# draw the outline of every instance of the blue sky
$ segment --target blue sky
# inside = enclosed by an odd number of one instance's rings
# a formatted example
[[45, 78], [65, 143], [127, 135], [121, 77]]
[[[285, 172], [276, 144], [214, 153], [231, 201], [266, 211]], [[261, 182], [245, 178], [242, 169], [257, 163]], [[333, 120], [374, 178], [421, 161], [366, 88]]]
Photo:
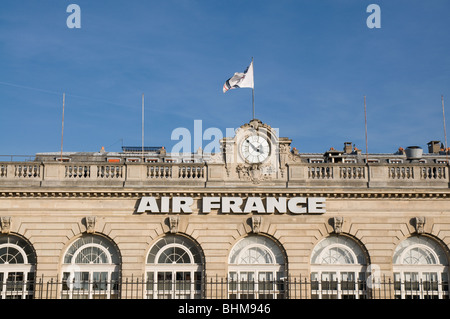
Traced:
[[[164, 146], [169, 149], [178, 141], [171, 141], [171, 132], [179, 126], [193, 130], [194, 120], [203, 120], [203, 128], [236, 128], [252, 119], [251, 89], [237, 89], [222, 93], [223, 83], [236, 72], [243, 72], [254, 56], [256, 118], [280, 130], [280, 136], [292, 138], [292, 144], [302, 152], [323, 152], [332, 147], [340, 149], [347, 140], [364, 150], [364, 94], [367, 100], [369, 153], [393, 153], [401, 146], [419, 145], [425, 148], [430, 140], [444, 140], [441, 94], [450, 107], [450, 2], [446, 0], [421, 1], [341, 0], [247, 0], [235, 1], [196, 0], [133, 1], [51, 0], [36, 1], [2, 0], [0, 7], [0, 154], [31, 154], [61, 150], [62, 93], [66, 94], [65, 107], [64, 151], [97, 151], [103, 146], [109, 151], [120, 151], [122, 145], [141, 146], [141, 94], [145, 94], [145, 145]], [[68, 29], [66, 7], [73, 2], [81, 7], [81, 29]], [[373, 2], [381, 7], [381, 29], [368, 29], [366, 7]]]

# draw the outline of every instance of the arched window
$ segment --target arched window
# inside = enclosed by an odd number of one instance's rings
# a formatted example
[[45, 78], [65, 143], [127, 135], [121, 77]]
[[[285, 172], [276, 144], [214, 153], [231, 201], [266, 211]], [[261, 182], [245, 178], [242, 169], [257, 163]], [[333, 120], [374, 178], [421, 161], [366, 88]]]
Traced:
[[228, 275], [229, 273], [229, 297], [241, 299], [254, 298], [277, 298], [284, 294], [285, 256], [279, 245], [271, 239], [264, 236], [250, 236], [240, 240], [232, 249], [229, 256]]
[[120, 258], [118, 250], [110, 240], [98, 235], [84, 235], [78, 239], [69, 247], [64, 255], [62, 269], [63, 286], [62, 291], [62, 298], [81, 299], [93, 299], [118, 298], [118, 285], [120, 266]]
[[401, 242], [395, 249], [393, 257], [393, 267], [396, 298], [417, 299], [427, 298], [431, 299], [438, 298], [448, 298], [448, 260], [444, 250], [439, 243], [432, 239], [425, 236], [412, 236]]
[[332, 299], [343, 299], [364, 298], [366, 295], [365, 282], [365, 275], [367, 262], [366, 257], [361, 247], [356, 241], [349, 237], [340, 235], [334, 235], [326, 238], [319, 242], [314, 248], [311, 257], [311, 286], [313, 298]]
[[201, 298], [201, 294], [203, 267], [203, 256], [200, 247], [192, 240], [186, 237], [179, 235], [167, 235], [156, 242], [151, 248], [147, 257], [146, 271], [147, 281], [147, 298], [167, 299], [178, 298]]
[[7, 235], [0, 235], [0, 299], [31, 299], [33, 296], [35, 276], [36, 256], [34, 249], [28, 241], [16, 235], [9, 234]]

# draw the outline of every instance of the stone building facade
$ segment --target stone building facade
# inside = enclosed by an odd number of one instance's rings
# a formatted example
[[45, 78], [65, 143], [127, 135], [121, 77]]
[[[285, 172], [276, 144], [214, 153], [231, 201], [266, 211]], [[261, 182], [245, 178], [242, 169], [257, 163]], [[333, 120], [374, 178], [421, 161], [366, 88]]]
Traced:
[[162, 148], [141, 150], [125, 149], [121, 154], [102, 151], [95, 153], [41, 153], [31, 162], [0, 162], [0, 276], [1, 298], [448, 298], [448, 269], [450, 237], [450, 202], [448, 157], [431, 141], [428, 154], [413, 148], [391, 154], [363, 154], [347, 142], [342, 151], [331, 149], [322, 154], [302, 154], [291, 148], [291, 139], [278, 137], [272, 128], [258, 120], [253, 120], [237, 129], [235, 137], [221, 140], [222, 152], [215, 154], [196, 153], [180, 156], [168, 153]]

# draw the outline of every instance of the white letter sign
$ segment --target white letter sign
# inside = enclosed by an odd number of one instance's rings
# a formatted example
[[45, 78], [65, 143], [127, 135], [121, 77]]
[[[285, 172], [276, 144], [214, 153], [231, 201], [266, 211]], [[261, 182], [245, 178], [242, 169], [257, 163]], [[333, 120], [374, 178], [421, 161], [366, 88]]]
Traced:
[[[252, 213], [263, 214], [283, 214], [287, 213], [296, 214], [321, 214], [326, 213], [325, 197], [313, 197], [309, 198], [303, 197], [293, 197], [288, 199], [287, 197], [268, 197], [264, 200], [259, 196], [252, 196], [247, 198], [235, 197], [206, 197], [199, 199], [199, 203], [194, 207], [198, 207], [198, 213], [202, 213], [209, 214], [214, 208], [220, 214], [248, 214]], [[135, 213], [174, 213], [189, 214], [193, 213], [194, 198], [190, 197], [167, 197], [163, 196], [158, 199], [154, 197], [142, 197]]]

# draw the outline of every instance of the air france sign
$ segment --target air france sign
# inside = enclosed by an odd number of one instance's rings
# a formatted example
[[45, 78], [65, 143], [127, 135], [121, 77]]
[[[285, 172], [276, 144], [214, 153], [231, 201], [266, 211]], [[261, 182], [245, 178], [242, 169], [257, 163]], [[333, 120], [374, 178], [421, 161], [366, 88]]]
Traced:
[[[253, 213], [266, 214], [283, 213], [296, 214], [322, 214], [326, 212], [325, 203], [325, 198], [321, 197], [294, 197], [290, 198], [284, 197], [267, 197], [263, 199], [260, 197], [255, 196], [246, 198], [236, 197], [203, 197], [199, 199], [202, 203], [198, 203], [199, 213], [208, 214], [215, 210], [222, 214], [248, 214]], [[136, 213], [184, 213], [188, 214], [193, 213], [194, 197], [141, 197]]]

